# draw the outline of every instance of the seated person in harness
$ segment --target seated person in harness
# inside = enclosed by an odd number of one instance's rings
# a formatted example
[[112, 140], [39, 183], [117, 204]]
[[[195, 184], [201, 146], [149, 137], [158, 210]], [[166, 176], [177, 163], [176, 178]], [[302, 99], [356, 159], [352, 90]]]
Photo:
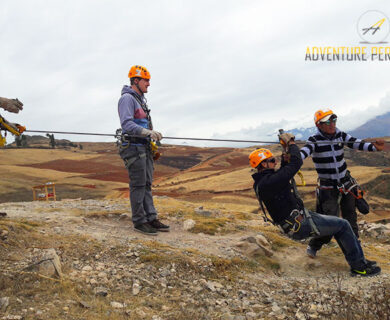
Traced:
[[351, 275], [371, 276], [379, 274], [381, 270], [375, 262], [367, 261], [364, 256], [361, 246], [350, 225], [347, 220], [332, 216], [327, 216], [305, 210], [302, 200], [296, 196], [293, 190], [293, 184], [290, 182], [303, 164], [299, 149], [295, 144], [293, 135], [288, 133], [283, 133], [280, 137], [287, 149], [290, 156], [289, 163], [282, 159], [281, 169], [275, 170], [277, 161], [269, 149], [258, 149], [252, 152], [249, 157], [250, 165], [258, 171], [252, 175], [254, 182], [254, 189], [265, 215], [264, 204], [274, 224], [279, 226], [288, 236], [295, 240], [299, 240], [310, 237], [330, 236], [334, 236], [346, 258], [351, 270]]

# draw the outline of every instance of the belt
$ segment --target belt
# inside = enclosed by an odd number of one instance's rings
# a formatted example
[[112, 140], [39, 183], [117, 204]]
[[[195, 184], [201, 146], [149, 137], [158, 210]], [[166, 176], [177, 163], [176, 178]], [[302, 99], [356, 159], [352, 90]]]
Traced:
[[344, 177], [340, 179], [340, 183], [336, 180], [332, 179], [324, 179], [320, 178], [319, 180], [320, 186], [331, 187], [336, 187], [341, 183], [344, 183], [350, 181], [350, 178], [345, 176], [346, 177]]
[[149, 143], [149, 139], [145, 138], [133, 137], [123, 136], [123, 140], [124, 140], [132, 144], [143, 144], [145, 145]]

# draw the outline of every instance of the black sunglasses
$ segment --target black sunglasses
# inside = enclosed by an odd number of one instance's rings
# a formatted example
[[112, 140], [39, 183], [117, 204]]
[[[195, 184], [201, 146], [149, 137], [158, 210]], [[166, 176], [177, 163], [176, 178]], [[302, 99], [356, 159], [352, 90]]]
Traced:
[[274, 158], [270, 158], [272, 159], [266, 159], [265, 162], [268, 163], [275, 163], [276, 161], [276, 159]]

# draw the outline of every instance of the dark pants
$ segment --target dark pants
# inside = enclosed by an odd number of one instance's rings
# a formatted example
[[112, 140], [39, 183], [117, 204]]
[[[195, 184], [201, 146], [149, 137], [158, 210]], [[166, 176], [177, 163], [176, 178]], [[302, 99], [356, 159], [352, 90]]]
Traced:
[[148, 146], [146, 145], [136, 145], [132, 144], [125, 148], [121, 147], [119, 152], [121, 157], [124, 161], [129, 175], [130, 201], [132, 213], [132, 220], [134, 225], [137, 226], [141, 224], [155, 220], [157, 217], [157, 212], [154, 206], [151, 187], [152, 185], [154, 168], [152, 154]]
[[[340, 193], [340, 191], [335, 188], [330, 189], [319, 189], [317, 211], [322, 214], [332, 216], [339, 216], [339, 210], [341, 207], [341, 216], [350, 223], [352, 229], [356, 237], [359, 238], [357, 220], [357, 216], [355, 208], [355, 199], [349, 192], [348, 194]], [[327, 236], [325, 237], [317, 237], [310, 240], [309, 244], [312, 248], [316, 250], [320, 250], [323, 245], [329, 243], [332, 237], [333, 236]], [[341, 197], [340, 201], [339, 199], [340, 195]]]
[[[354, 233], [349, 223], [345, 220], [337, 217], [318, 214], [319, 213], [310, 212], [314, 223], [316, 226], [320, 234], [320, 238], [313, 238], [313, 240], [324, 238], [328, 238], [335, 237], [347, 261], [351, 268], [360, 270], [365, 267], [366, 261], [360, 243]], [[305, 218], [301, 223], [300, 228], [296, 228], [297, 232], [292, 235], [292, 239], [299, 240], [313, 236], [312, 228], [307, 218]]]

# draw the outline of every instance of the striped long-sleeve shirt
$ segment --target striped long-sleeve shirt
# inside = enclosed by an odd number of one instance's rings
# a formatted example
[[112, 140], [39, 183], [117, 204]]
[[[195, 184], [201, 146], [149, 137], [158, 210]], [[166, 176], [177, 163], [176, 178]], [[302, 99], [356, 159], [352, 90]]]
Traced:
[[[325, 136], [319, 131], [316, 134], [309, 137], [305, 146], [300, 151], [303, 160], [310, 156], [312, 156], [315, 167], [316, 170], [320, 179], [330, 179], [339, 181], [345, 176], [347, 169], [347, 165], [344, 159], [344, 144], [350, 148], [363, 151], [376, 151], [375, 146], [371, 143], [367, 143], [348, 134], [336, 128], [336, 132], [332, 139]], [[327, 143], [327, 141], [331, 141], [334, 143]]]

